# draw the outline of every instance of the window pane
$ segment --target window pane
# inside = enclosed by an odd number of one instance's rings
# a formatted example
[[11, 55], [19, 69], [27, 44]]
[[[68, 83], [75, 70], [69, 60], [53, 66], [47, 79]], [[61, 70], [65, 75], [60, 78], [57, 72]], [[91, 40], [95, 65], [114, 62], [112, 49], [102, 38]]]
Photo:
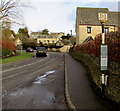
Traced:
[[91, 27], [87, 27], [87, 33], [91, 33]]

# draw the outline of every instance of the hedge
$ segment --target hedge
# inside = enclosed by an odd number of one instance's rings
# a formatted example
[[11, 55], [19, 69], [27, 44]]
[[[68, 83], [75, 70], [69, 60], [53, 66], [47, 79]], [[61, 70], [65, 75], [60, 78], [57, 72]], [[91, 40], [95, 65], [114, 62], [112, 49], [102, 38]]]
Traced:
[[[106, 35], [105, 43], [108, 45], [108, 56], [109, 54], [108, 58], [110, 63], [111, 61], [120, 63], [120, 31], [115, 31], [117, 32], [111, 32], [107, 34]], [[82, 44], [77, 45], [74, 49], [74, 50], [82, 53], [93, 54], [98, 57], [100, 56], [100, 45], [102, 42], [102, 36], [103, 35], [100, 34], [96, 35], [95, 39], [89, 42]]]
[[[115, 31], [117, 32], [111, 32], [107, 34], [106, 35], [105, 43], [108, 45], [108, 72], [107, 70], [108, 76], [108, 83], [106, 87], [105, 88], [105, 98], [110, 101], [114, 104], [118, 106], [120, 109], [120, 31]], [[101, 91], [102, 87], [101, 82], [101, 76], [102, 74], [100, 70], [100, 45], [102, 41], [102, 36], [103, 35], [99, 34], [95, 37], [95, 39], [91, 41], [86, 43], [80, 44], [76, 46], [72, 49], [70, 49], [70, 53], [73, 57], [79, 61], [80, 61], [85, 64], [86, 68], [87, 66], [89, 76], [91, 81], [94, 86], [94, 88], [101, 96]]]
[[[80, 53], [75, 51], [71, 49], [70, 48], [70, 52], [69, 53], [77, 60], [83, 63], [84, 64], [88, 71], [88, 76], [90, 80], [90, 84], [91, 83], [94, 90], [99, 96], [102, 96], [102, 92], [101, 77], [102, 74], [100, 70], [99, 62], [99, 58], [91, 54]], [[114, 70], [112, 69], [108, 71], [109, 75], [108, 76], [108, 83], [106, 87], [105, 88], [105, 99], [113, 105], [115, 105], [120, 108], [120, 93], [119, 95], [120, 89], [120, 69], [119, 71], [117, 67], [117, 69], [115, 68]], [[117, 65], [117, 63], [110, 63], [112, 64]], [[118, 73], [113, 73], [115, 71]]]

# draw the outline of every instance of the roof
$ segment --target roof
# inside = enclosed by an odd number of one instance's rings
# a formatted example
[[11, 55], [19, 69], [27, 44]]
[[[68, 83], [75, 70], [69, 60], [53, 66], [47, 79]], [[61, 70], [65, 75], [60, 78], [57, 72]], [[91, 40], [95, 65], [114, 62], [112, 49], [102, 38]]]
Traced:
[[84, 43], [88, 42], [92, 40], [93, 40], [92, 36], [90, 36], [86, 38], [83, 42]]
[[42, 34], [42, 32], [31, 32], [31, 35], [37, 35]]
[[67, 45], [71, 44], [71, 42], [67, 40], [58, 40], [56, 43], [56, 44], [60, 42], [61, 42], [65, 45]]
[[102, 12], [103, 13], [107, 13], [108, 15], [108, 21], [104, 24], [109, 25], [114, 25], [119, 26], [118, 20], [119, 22], [120, 18], [120, 12], [112, 12], [107, 9], [109, 8], [93, 8], [81, 7], [77, 7], [77, 14], [76, 12], [78, 23], [80, 24], [87, 25], [85, 24], [92, 25], [100, 25], [101, 24], [99, 20], [98, 19], [98, 13]]

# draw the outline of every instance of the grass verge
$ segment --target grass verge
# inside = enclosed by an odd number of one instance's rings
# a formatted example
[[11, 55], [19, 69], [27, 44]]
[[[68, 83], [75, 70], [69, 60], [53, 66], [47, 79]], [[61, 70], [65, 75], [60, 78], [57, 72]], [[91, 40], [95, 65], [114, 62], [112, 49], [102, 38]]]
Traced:
[[4, 59], [0, 59], [0, 64], [8, 63], [12, 62], [16, 62], [17, 61], [22, 60], [33, 57], [33, 55], [35, 54], [31, 53], [22, 52], [22, 54], [19, 52], [18, 51], [16, 56], [9, 57]]

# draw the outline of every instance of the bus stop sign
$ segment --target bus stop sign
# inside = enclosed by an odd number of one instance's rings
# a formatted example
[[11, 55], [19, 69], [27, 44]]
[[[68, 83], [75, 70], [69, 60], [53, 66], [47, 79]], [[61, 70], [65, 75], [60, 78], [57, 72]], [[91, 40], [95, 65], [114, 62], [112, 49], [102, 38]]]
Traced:
[[101, 45], [100, 48], [100, 54], [101, 52], [100, 59], [100, 65], [101, 69], [100, 67], [101, 71], [106, 71], [108, 68], [108, 47], [105, 43], [105, 45]]

